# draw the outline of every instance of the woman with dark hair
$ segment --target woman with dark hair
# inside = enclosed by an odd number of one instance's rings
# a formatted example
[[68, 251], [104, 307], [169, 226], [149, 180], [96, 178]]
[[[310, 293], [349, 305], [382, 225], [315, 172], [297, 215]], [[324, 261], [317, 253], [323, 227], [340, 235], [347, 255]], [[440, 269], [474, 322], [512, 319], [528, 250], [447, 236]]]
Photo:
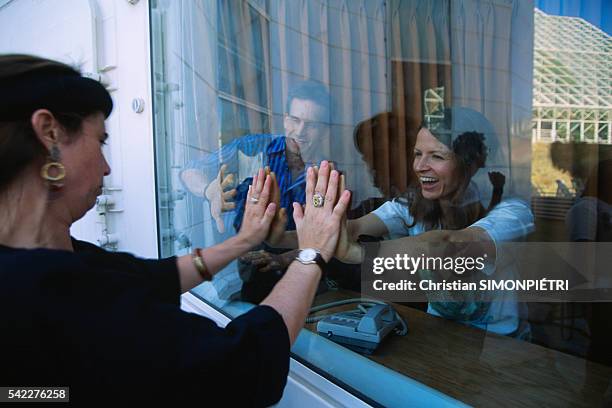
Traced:
[[[74, 69], [58, 62], [25, 55], [0, 55], [0, 320], [3, 324], [0, 339], [0, 384], [20, 386], [70, 386], [70, 402], [81, 405], [139, 402], [185, 403], [197, 398], [211, 405], [267, 406], [280, 400], [289, 368], [289, 349], [303, 325], [321, 275], [320, 267], [333, 255], [341, 219], [350, 198], [348, 191], [338, 194], [339, 174], [323, 161], [317, 174], [310, 168], [307, 177], [307, 207], [295, 206], [294, 217], [302, 252], [262, 304], [230, 322], [225, 328], [220, 328], [211, 320], [180, 310], [180, 294], [209, 279], [232, 260], [264, 241], [277, 208], [270, 200], [272, 184], [261, 168], [250, 187], [242, 228], [236, 236], [216, 246], [204, 249], [196, 248], [191, 255], [158, 260], [144, 260], [126, 253], [111, 253], [70, 237], [70, 226], [93, 206], [110, 168], [101, 151], [107, 137], [104, 121], [112, 111], [112, 99], [102, 84], [82, 76]], [[324, 206], [314, 206], [312, 199], [315, 189], [329, 197]]]
[[[442, 119], [428, 121], [419, 129], [414, 146], [413, 168], [417, 182], [404, 196], [387, 202], [370, 214], [355, 220], [349, 220], [338, 245], [336, 257], [346, 263], [362, 263], [366, 253], [357, 242], [358, 237], [362, 236], [391, 238], [381, 242], [376, 254], [369, 256], [394, 258], [399, 254], [432, 257], [460, 255], [451, 251], [458, 246], [463, 248], [461, 255], [488, 256], [488, 266], [481, 271], [475, 272], [471, 279], [504, 276], [508, 279], [519, 274], [513, 264], [504, 264], [504, 268], [498, 268], [499, 246], [501, 242], [523, 238], [533, 227], [533, 216], [527, 204], [520, 200], [512, 199], [502, 201], [486, 212], [480, 202], [480, 196], [474, 189], [472, 178], [478, 168], [483, 167], [486, 156], [485, 134], [492, 134], [490, 123], [479, 113], [467, 108], [456, 108], [444, 111]], [[465, 301], [457, 302], [449, 297], [439, 301], [429, 303], [428, 312], [501, 334], [519, 336], [519, 308], [514, 293], [500, 293], [490, 302]], [[425, 277], [435, 278], [436, 271], [428, 271]]]
[[[402, 123], [402, 119], [392, 112], [383, 112], [357, 124], [354, 133], [354, 142], [356, 147], [369, 167], [373, 177], [375, 185], [381, 190], [386, 198], [398, 197], [407, 193], [408, 189], [416, 184], [416, 176], [411, 166], [405, 166], [405, 155], [413, 156], [415, 137], [407, 138], [403, 131], [409, 132], [407, 123]], [[458, 136], [453, 142], [452, 149], [462, 160], [463, 166], [461, 170], [464, 179], [473, 178], [479, 169], [485, 167], [488, 154], [488, 149], [485, 143], [485, 136], [481, 133], [473, 131], [466, 131]], [[501, 201], [506, 176], [499, 172], [493, 171], [488, 173], [489, 180], [493, 187], [493, 194], [486, 210], [482, 207], [475, 209], [483, 215], [490, 210]], [[463, 204], [481, 202], [480, 192], [471, 179], [463, 195]], [[422, 128], [428, 128], [424, 123], [414, 132], [415, 136]], [[452, 110], [446, 109], [446, 115], [451, 115]]]

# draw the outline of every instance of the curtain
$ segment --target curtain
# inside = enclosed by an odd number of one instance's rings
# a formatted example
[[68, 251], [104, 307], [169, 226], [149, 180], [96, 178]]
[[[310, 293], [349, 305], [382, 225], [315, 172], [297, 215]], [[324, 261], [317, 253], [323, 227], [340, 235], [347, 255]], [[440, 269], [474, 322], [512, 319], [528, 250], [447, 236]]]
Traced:
[[388, 82], [387, 27], [387, 10], [384, 0], [273, 0], [269, 1], [272, 102], [275, 132], [282, 132], [282, 118], [288, 93], [294, 83], [306, 79], [320, 82], [328, 88], [331, 96], [331, 137], [321, 149], [322, 158], [333, 159], [347, 175], [347, 185], [353, 192], [353, 204], [357, 205], [364, 199], [381, 195], [374, 185], [370, 170], [355, 147], [354, 138], [355, 126], [360, 122], [389, 109], [390, 97]]
[[[384, 180], [386, 190], [393, 195], [404, 193], [415, 177], [412, 167], [412, 154], [417, 131], [426, 112], [430, 110], [434, 112], [450, 105], [451, 93], [450, 42], [450, 25], [449, 20], [450, 6], [448, 1], [406, 0], [395, 0], [390, 2], [391, 28], [392, 110], [398, 124], [398, 131], [388, 133], [388, 148], [379, 150], [390, 152], [387, 161], [382, 158], [377, 160], [377, 173], [388, 174], [388, 180]], [[431, 107], [426, 103], [427, 99], [438, 100]]]
[[269, 57], [268, 22], [264, 14], [249, 1], [219, 1], [217, 17], [218, 21], [217, 43], [218, 51], [218, 74], [217, 85], [221, 102], [220, 115], [224, 121], [222, 128], [222, 142], [226, 143], [247, 133], [262, 133], [269, 132]]
[[486, 169], [477, 173], [474, 180], [478, 185], [483, 196], [489, 197], [492, 189], [487, 177], [487, 170], [498, 170], [506, 175], [506, 195], [517, 195], [527, 199], [531, 193], [531, 130], [533, 62], [533, 1], [509, 1], [460, 0], [451, 3], [452, 105], [469, 109], [482, 115], [491, 125], [491, 132], [485, 135], [490, 151]]

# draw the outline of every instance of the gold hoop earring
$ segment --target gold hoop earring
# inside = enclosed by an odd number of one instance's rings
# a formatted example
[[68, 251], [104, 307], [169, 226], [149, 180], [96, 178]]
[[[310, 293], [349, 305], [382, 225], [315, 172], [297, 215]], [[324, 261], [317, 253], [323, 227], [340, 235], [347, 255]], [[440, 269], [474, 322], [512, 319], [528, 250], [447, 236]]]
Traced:
[[[54, 144], [51, 149], [51, 151], [48, 160], [49, 160], [46, 164], [42, 166], [40, 173], [41, 177], [49, 183], [52, 187], [59, 188], [63, 186], [62, 180], [64, 179], [66, 174], [64, 165], [60, 161], [60, 155], [59, 150], [56, 144]], [[51, 170], [54, 170], [55, 175], [51, 175]]]
[[[64, 179], [65, 175], [65, 168], [62, 163], [56, 162], [49, 162], [44, 165], [41, 169], [41, 177], [52, 184], [56, 184]], [[57, 174], [53, 177], [50, 173], [51, 169], [56, 169]]]

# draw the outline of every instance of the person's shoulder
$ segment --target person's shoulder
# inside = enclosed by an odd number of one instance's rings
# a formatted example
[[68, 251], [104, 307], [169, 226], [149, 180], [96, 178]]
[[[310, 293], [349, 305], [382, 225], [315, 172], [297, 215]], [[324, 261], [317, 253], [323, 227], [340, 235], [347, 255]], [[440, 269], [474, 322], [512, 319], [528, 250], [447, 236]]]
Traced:
[[375, 214], [392, 214], [396, 216], [399, 215], [403, 216], [408, 217], [410, 216], [409, 209], [409, 203], [402, 198], [394, 198], [388, 201], [387, 201], [372, 212]]
[[529, 208], [529, 205], [527, 201], [521, 198], [517, 197], [509, 197], [501, 200], [499, 204], [495, 207], [505, 208], [516, 207], [525, 207]]
[[98, 246], [94, 244], [89, 242], [76, 239], [72, 237], [71, 239], [75, 253], [107, 253], [107, 251]]
[[467, 190], [471, 190], [474, 191], [479, 192], [479, 189], [477, 183], [473, 181], [475, 180], [470, 180], [470, 182], [468, 184]]
[[83, 263], [90, 265], [96, 269], [126, 273], [138, 275], [144, 275], [142, 271], [158, 264], [162, 267], [168, 262], [172, 263], [172, 260], [167, 259], [157, 260], [141, 258], [128, 252], [116, 251], [109, 251], [89, 242], [77, 240], [73, 239], [73, 245], [75, 253]]
[[0, 251], [0, 287], [6, 290], [12, 290], [16, 292], [33, 291], [29, 294], [36, 297], [35, 292], [40, 289], [43, 281], [46, 288], [54, 287], [63, 283], [69, 284], [74, 277], [79, 277], [86, 268], [86, 265], [80, 257], [74, 253], [69, 251], [39, 248], [35, 249], [18, 249], [11, 248]]
[[481, 198], [480, 196], [480, 192], [477, 185], [474, 181], [470, 181], [470, 182], [466, 188], [463, 195], [462, 205], [466, 205], [474, 203], [479, 202]]
[[233, 140], [228, 144], [223, 147], [229, 151], [235, 149], [249, 156], [262, 152], [269, 149], [269, 145], [273, 143], [281, 135], [277, 135], [268, 133], [248, 133]]
[[414, 221], [413, 217], [410, 212], [410, 201], [404, 197], [398, 197], [386, 202], [371, 213], [376, 216], [385, 224], [391, 236], [416, 235], [419, 233], [423, 232], [423, 226], [420, 224], [412, 225]]
[[267, 144], [274, 141], [279, 138], [285, 139], [283, 135], [267, 133], [250, 133], [242, 136], [234, 140], [234, 142], [239, 142], [242, 144], [251, 144], [258, 143]]
[[134, 255], [124, 252], [111, 252], [92, 243], [85, 241], [83, 241], [72, 238], [74, 253], [82, 259], [84, 260], [95, 259], [137, 259]]
[[600, 208], [604, 208], [605, 203], [599, 200], [598, 198], [589, 196], [584, 196], [576, 199], [570, 210], [579, 211], [589, 211], [596, 212]]
[[508, 241], [523, 238], [533, 231], [535, 227], [533, 214], [528, 203], [522, 199], [513, 197], [504, 199], [498, 204], [482, 218], [470, 226], [473, 227], [478, 227], [486, 230], [494, 241]]
[[268, 144], [266, 148], [268, 154], [273, 153], [284, 152], [286, 148], [286, 136], [279, 134], [268, 135], [270, 138]]
[[516, 212], [527, 213], [531, 214], [531, 207], [528, 202], [521, 198], [515, 197], [508, 197], [499, 202], [494, 208], [490, 210], [487, 216], [495, 216], [499, 214], [504, 214], [510, 212]]
[[527, 201], [517, 197], [510, 197], [503, 200], [487, 213], [487, 214], [482, 220], [488, 219], [494, 221], [515, 221], [524, 224], [533, 224], [534, 220], [533, 212], [532, 212], [531, 207]]
[[78, 261], [79, 258], [71, 251], [42, 248], [34, 248], [30, 249], [20, 248], [13, 248], [3, 247], [0, 252], [0, 256], [3, 261], [11, 260], [22, 263], [35, 264], [39, 264], [45, 268], [55, 268], [53, 261], [60, 261], [64, 260], [69, 261]]

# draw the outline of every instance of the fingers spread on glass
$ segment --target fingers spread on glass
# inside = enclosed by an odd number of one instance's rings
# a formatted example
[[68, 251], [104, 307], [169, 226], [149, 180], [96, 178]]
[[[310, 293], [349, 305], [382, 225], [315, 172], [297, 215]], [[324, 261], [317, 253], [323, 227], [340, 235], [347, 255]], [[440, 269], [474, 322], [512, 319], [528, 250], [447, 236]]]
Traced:
[[312, 198], [314, 193], [314, 189], [316, 182], [316, 172], [314, 167], [310, 167], [307, 169], [306, 182], [306, 188], [305, 195], [306, 203], [308, 203], [312, 202]]
[[259, 169], [258, 173], [253, 177], [252, 188], [253, 186], [253, 197], [257, 199], [259, 199], [260, 194], [263, 188], [266, 177], [264, 169]]
[[325, 194], [324, 206], [329, 209], [332, 210], [336, 203], [337, 199], [339, 195], [338, 189], [339, 181], [339, 174], [336, 170], [332, 170], [330, 174], [326, 195]]
[[[335, 250], [340, 230], [340, 221], [346, 210], [350, 195], [347, 190], [340, 195], [339, 188], [344, 182], [338, 171], [332, 169], [328, 162], [323, 161], [317, 173], [315, 169], [308, 172], [306, 191], [312, 195], [312, 201], [307, 201], [304, 210], [298, 203], [294, 203], [294, 219], [296, 223], [300, 248], [314, 248], [320, 251], [325, 260], [330, 260]], [[321, 194], [321, 203], [317, 202], [317, 194]]]
[[320, 167], [318, 171], [316, 185], [314, 190], [313, 199], [312, 203], [314, 207], [319, 208], [323, 206], [325, 201], [325, 196], [327, 191], [330, 169], [329, 163], [326, 161], [322, 161]]
[[225, 200], [229, 200], [233, 198], [234, 198], [237, 193], [237, 190], [235, 189], [230, 189], [232, 190], [225, 191], [223, 194], [223, 199]]
[[218, 179], [221, 183], [225, 178], [225, 176], [224, 175], [228, 165], [224, 164], [220, 167], [218, 175]]
[[266, 241], [273, 246], [281, 242], [286, 230], [287, 220], [287, 213], [285, 208], [280, 208], [276, 213], [275, 217], [273, 221], [268, 235]]
[[[350, 191], [346, 190], [346, 184], [345, 175], [341, 174], [339, 177], [338, 190], [337, 190], [339, 195], [337, 203], [334, 203], [334, 212], [338, 211], [342, 212], [343, 217], [346, 218], [346, 211], [349, 206], [350, 202]], [[337, 211], [336, 208], [342, 199], [349, 200], [343, 206], [347, 208], [340, 207]]]
[[315, 188], [315, 192], [318, 192], [325, 196], [327, 189], [330, 171], [330, 167], [328, 161], [322, 161], [319, 170], [318, 168], [317, 181]]
[[218, 181], [220, 184], [222, 190], [224, 190], [231, 187], [234, 183], [234, 174], [232, 173], [225, 175], [225, 173], [227, 170], [227, 165], [223, 164], [220, 168], [218, 175]]

